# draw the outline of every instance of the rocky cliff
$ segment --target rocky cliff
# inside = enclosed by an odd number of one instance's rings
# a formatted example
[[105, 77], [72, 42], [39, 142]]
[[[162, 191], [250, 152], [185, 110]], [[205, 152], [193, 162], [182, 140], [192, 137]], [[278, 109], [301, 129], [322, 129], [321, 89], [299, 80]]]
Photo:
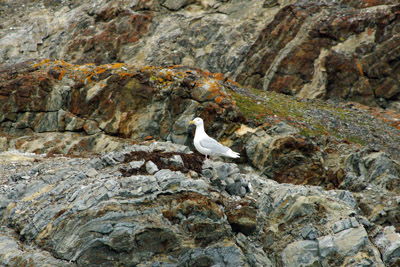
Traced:
[[255, 88], [295, 95], [305, 98], [330, 98], [350, 100], [373, 106], [389, 107], [399, 111], [400, 83], [399, 59], [400, 55], [400, 6], [397, 0], [345, 0], [325, 1], [303, 0], [259, 0], [243, 1], [201, 0], [101, 1], [93, 0], [71, 1], [13, 1], [9, 0], [0, 2], [0, 61], [14, 62], [35, 58], [46, 58], [80, 64], [90, 63], [101, 64], [120, 62], [132, 65], [184, 65], [204, 69], [216, 73], [220, 72], [238, 82]]
[[[166, 1], [1, 1], [0, 54], [0, 152], [0, 264], [6, 266], [397, 266], [400, 262], [400, 115], [396, 110], [398, 91], [398, 37], [399, 5], [394, 1]], [[196, 116], [203, 117], [208, 134], [241, 154], [238, 160], [221, 159], [210, 163], [194, 150], [192, 143], [194, 131], [188, 122]], [[368, 103], [337, 102], [338, 98]], [[394, 109], [390, 110], [379, 108], [388, 105]], [[325, 102], [316, 98], [332, 98]]]
[[[400, 241], [399, 186], [399, 131], [396, 122], [398, 114], [354, 104], [335, 105], [319, 101], [301, 101], [287, 96], [248, 90], [222, 75], [180, 66], [158, 67], [135, 67], [123, 64], [93, 65], [75, 65], [61, 61], [37, 60], [16, 64], [3, 64], [0, 71], [2, 82], [0, 86], [0, 125], [2, 132], [0, 211], [2, 224], [0, 261], [5, 265], [96, 266], [116, 265], [141, 266], [295, 266], [301, 265], [396, 266], [399, 262]], [[234, 163], [204, 162], [204, 157], [192, 151], [193, 130], [189, 126], [189, 121], [196, 116], [204, 117], [208, 133], [241, 153], [241, 158]]]

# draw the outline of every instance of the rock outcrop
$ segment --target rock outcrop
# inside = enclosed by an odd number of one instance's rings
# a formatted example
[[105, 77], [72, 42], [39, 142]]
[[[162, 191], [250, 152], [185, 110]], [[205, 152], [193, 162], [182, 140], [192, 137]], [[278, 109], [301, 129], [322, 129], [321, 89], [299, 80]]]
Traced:
[[56, 132], [68, 132], [83, 133], [90, 136], [62, 148], [59, 152], [67, 153], [84, 146], [95, 146], [90, 135], [102, 135], [126, 137], [135, 140], [155, 139], [169, 140], [181, 144], [189, 144], [189, 122], [196, 113], [210, 124], [211, 132], [220, 137], [233, 131], [238, 123], [245, 122], [245, 119], [234, 104], [230, 92], [234, 83], [223, 79], [223, 76], [208, 73], [201, 70], [181, 67], [150, 67], [136, 68], [122, 64], [114, 64], [98, 66], [93, 64], [81, 65], [74, 65], [61, 61], [40, 60], [13, 65], [4, 64], [0, 71], [1, 80], [0, 89], [0, 129], [11, 135], [24, 135], [33, 133]]
[[[197, 0], [105, 1], [84, 0], [78, 1], [2, 1], [0, 8], [0, 265], [9, 266], [345, 266], [400, 266], [400, 163], [399, 2], [391, 0], [363, 1], [343, 0], [334, 1], [294, 0], [209, 1]], [[192, 146], [194, 128], [188, 124], [195, 117], [202, 117], [209, 135], [240, 153], [241, 158], [207, 161]]]
[[399, 33], [400, 7], [397, 0], [354, 0], [326, 1], [305, 0], [199, 1], [106, 1], [84, 0], [79, 2], [69, 1], [5, 1], [0, 7], [0, 62], [15, 62], [35, 58], [46, 58], [80, 64], [93, 63], [98, 65], [122, 62], [132, 65], [186, 65], [215, 72], [220, 72], [242, 84], [261, 89], [286, 93], [308, 98], [338, 98], [360, 102], [372, 106], [390, 107], [399, 111], [400, 84], [399, 73], [400, 37]]
[[[16, 64], [3, 64], [0, 71], [0, 124], [1, 130], [0, 177], [1, 263], [10, 266], [21, 264], [60, 266], [102, 266], [113, 264], [139, 266], [213, 266], [267, 266], [358, 265], [395, 266], [399, 263], [400, 240], [398, 234], [400, 227], [398, 124], [394, 124], [397, 114], [375, 109], [364, 111], [360, 105], [351, 104], [335, 105], [317, 101], [301, 101], [285, 96], [253, 92], [220, 75], [182, 66], [154, 67], [135, 67], [123, 64], [77, 65], [62, 61], [34, 60]], [[205, 162], [202, 155], [190, 152], [193, 133], [188, 121], [197, 116], [205, 118], [207, 133], [241, 153], [241, 158], [231, 163]]]
[[[168, 143], [152, 142], [146, 145], [127, 145], [123, 149], [88, 158], [45, 157], [35, 154], [13, 153], [14, 158], [0, 165], [2, 174], [8, 178], [1, 186], [0, 197], [0, 213], [2, 222], [0, 259], [3, 264], [14, 266], [21, 264], [60, 266], [97, 266], [118, 265], [150, 266], [281, 266], [311, 266], [348, 265], [355, 266], [368, 264], [393, 266], [397, 263], [400, 249], [400, 237], [393, 228], [382, 228], [364, 216], [351, 192], [342, 190], [325, 191], [320, 187], [280, 184], [257, 174], [249, 169], [242, 171], [233, 163], [209, 162], [202, 166], [202, 161], [186, 147]], [[151, 160], [160, 170], [154, 172], [132, 173]], [[180, 169], [172, 165], [162, 168], [162, 161], [171, 160], [179, 156], [183, 164]], [[23, 172], [13, 176], [11, 169], [23, 164]], [[199, 172], [184, 170], [191, 163], [194, 169], [199, 168]], [[143, 157], [140, 164], [134, 156], [140, 153]], [[157, 161], [153, 157], [160, 154], [165, 155]]]

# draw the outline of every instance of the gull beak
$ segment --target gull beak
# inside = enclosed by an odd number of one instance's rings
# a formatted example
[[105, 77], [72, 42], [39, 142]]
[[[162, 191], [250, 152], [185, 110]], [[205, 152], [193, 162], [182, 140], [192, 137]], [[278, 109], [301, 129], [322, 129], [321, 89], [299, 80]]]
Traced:
[[190, 124], [194, 124], [194, 123], [193, 119], [191, 122], [190, 120]]

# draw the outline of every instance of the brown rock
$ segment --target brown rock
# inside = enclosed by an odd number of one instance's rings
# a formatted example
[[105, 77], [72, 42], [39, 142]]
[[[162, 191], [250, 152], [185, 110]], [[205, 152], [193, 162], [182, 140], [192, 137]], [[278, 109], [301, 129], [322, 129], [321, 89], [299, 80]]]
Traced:
[[253, 234], [256, 229], [257, 225], [257, 213], [256, 209], [250, 206], [242, 206], [244, 207], [240, 207], [233, 209], [229, 210], [227, 213], [227, 218], [234, 232], [240, 232], [246, 235], [250, 235]]

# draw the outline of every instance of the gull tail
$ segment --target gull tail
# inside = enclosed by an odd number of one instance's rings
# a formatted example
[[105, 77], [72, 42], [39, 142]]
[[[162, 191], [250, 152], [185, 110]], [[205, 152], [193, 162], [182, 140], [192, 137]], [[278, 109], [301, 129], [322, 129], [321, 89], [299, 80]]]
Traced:
[[240, 154], [236, 152], [235, 152], [230, 149], [226, 154], [226, 156], [233, 158], [240, 158]]

